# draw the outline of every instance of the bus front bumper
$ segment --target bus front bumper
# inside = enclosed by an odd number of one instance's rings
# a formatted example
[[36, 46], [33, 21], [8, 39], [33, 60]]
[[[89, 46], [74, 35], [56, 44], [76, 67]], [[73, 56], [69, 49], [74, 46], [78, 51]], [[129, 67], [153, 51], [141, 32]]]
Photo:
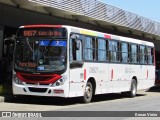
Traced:
[[23, 85], [19, 85], [13, 82], [12, 84], [13, 88], [13, 94], [16, 95], [28, 95], [39, 96], [43, 96], [58, 97], [64, 97], [64, 98], [68, 97], [68, 95], [64, 88], [62, 86], [54, 87], [48, 86], [38, 85], [40, 86], [34, 85], [27, 86]]

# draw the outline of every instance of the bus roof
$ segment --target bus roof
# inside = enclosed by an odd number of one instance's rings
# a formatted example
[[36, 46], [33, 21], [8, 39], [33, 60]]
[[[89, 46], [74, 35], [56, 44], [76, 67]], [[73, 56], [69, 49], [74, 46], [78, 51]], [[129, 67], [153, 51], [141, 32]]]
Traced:
[[61, 25], [49, 25], [45, 24], [41, 24], [39, 25], [26, 25], [18, 27], [20, 28], [38, 28], [43, 27], [54, 28], [52, 27], [60, 28], [63, 26]]
[[20, 28], [34, 28], [47, 27], [51, 28], [51, 27], [53, 28], [54, 27], [58, 28], [65, 27], [71, 30], [71, 32], [74, 32], [75, 33], [88, 35], [98, 37], [109, 39], [118, 40], [122, 41], [127, 42], [138, 44], [145, 45], [149, 46], [154, 47], [154, 44], [151, 42], [141, 40], [127, 37], [124, 37], [116, 35], [105, 33], [100, 32], [92, 30], [81, 28], [72, 26], [64, 25], [50, 25], [44, 24], [42, 25], [28, 25], [18, 27]]
[[133, 43], [138, 44], [145, 45], [149, 46], [154, 47], [154, 44], [151, 42], [141, 40], [127, 37], [124, 37], [116, 35], [105, 33], [95, 31], [82, 28], [75, 27], [71, 26], [67, 26], [65, 27], [70, 27], [71, 28], [71, 32], [73, 32], [81, 34], [89, 35], [98, 37], [111, 39], [116, 40], [120, 40], [121, 41]]

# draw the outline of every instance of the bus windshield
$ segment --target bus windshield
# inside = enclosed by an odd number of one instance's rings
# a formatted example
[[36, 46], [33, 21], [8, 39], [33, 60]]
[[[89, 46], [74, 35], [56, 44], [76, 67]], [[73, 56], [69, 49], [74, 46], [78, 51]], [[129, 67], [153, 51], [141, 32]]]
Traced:
[[22, 71], [30, 72], [34, 73], [45, 72], [58, 72], [63, 71], [66, 67], [66, 56], [67, 46], [67, 42], [65, 38], [60, 39], [60, 38], [56, 39], [49, 37], [51, 38], [47, 37], [45, 40], [45, 37], [37, 37], [39, 36], [33, 37], [23, 37], [25, 36], [17, 38], [16, 42], [15, 55], [15, 66], [14, 64], [15, 70]]
[[60, 71], [64, 69], [65, 69], [66, 63], [66, 42], [67, 44], [66, 40], [46, 40], [30, 39], [26, 38], [28, 39], [20, 39], [16, 41], [15, 60], [15, 69], [22, 70], [22, 71], [41, 72], [47, 72]]

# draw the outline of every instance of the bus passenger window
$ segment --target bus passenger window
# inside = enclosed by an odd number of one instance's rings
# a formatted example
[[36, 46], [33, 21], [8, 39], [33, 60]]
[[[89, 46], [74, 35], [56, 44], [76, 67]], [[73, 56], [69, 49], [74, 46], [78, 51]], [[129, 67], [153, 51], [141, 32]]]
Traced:
[[128, 48], [128, 44], [126, 43], [121, 43], [121, 62], [129, 62], [129, 61], [128, 58], [129, 60]]
[[103, 39], [98, 39], [98, 43], [97, 41], [98, 45], [98, 61], [106, 61], [108, 57], [107, 50], [107, 41]]
[[85, 52], [84, 55], [85, 60], [91, 61], [96, 60], [95, 53], [95, 47], [96, 47], [95, 43], [95, 39], [90, 37], [85, 37], [85, 39], [84, 52]]
[[138, 63], [138, 49], [137, 45], [133, 44], [131, 46], [131, 63]]
[[140, 46], [140, 64], [146, 64], [145, 57], [145, 46]]
[[147, 56], [147, 63], [149, 64], [153, 64], [154, 62], [154, 58], [153, 54], [154, 56], [153, 49], [153, 48], [148, 47], [146, 48], [147, 52], [146, 54]]
[[119, 60], [119, 46], [118, 42], [114, 41], [109, 41], [109, 58], [111, 62], [118, 62]]

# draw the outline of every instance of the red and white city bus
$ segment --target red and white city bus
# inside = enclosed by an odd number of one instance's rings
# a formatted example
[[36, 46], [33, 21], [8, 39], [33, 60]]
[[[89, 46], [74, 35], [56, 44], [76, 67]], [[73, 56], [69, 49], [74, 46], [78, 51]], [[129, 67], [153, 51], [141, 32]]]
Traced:
[[21, 26], [18, 31], [16, 37], [14, 56], [13, 84], [13, 94], [16, 95], [49, 96], [56, 97], [63, 97], [67, 98], [76, 97], [80, 97], [83, 102], [88, 103], [91, 101], [93, 95], [111, 93], [116, 93], [120, 92], [129, 96], [132, 97], [136, 96], [137, 90], [143, 89], [147, 89], [153, 86], [155, 82], [155, 67], [154, 63], [155, 59], [154, 52], [154, 45], [153, 43], [130, 38], [109, 34], [99, 32], [70, 26], [62, 25], [28, 25], [24, 26]]

